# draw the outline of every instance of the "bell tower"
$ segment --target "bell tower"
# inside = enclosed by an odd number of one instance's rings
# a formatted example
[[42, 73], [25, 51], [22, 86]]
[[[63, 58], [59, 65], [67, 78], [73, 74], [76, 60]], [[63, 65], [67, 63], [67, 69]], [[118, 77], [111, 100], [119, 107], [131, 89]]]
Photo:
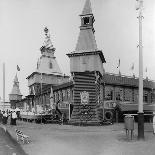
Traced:
[[95, 31], [93, 25], [95, 20], [92, 11], [91, 7], [90, 0], [86, 0], [86, 2], [83, 10], [81, 16], [80, 14], [81, 22], [80, 31], [78, 39], [76, 46], [75, 51], [71, 52], [72, 53], [67, 54], [70, 59], [70, 69], [71, 73], [76, 72], [95, 71], [99, 71], [103, 76], [104, 71], [103, 67], [103, 63], [105, 63], [105, 59], [103, 54], [101, 50], [98, 50], [94, 34]]
[[101, 114], [99, 109], [101, 101], [101, 96], [100, 98], [101, 93], [100, 82], [102, 77], [104, 73], [103, 63], [105, 63], [106, 62], [103, 54], [101, 50], [98, 50], [94, 34], [95, 32], [93, 25], [95, 21], [94, 16], [92, 12], [90, 0], [86, 0], [82, 13], [80, 16], [81, 22], [80, 31], [75, 50], [67, 55], [70, 59], [70, 71], [73, 77], [74, 86], [73, 95], [73, 110], [71, 118], [71, 122], [74, 123], [80, 123], [80, 122], [89, 124], [90, 123], [99, 123], [102, 121]]

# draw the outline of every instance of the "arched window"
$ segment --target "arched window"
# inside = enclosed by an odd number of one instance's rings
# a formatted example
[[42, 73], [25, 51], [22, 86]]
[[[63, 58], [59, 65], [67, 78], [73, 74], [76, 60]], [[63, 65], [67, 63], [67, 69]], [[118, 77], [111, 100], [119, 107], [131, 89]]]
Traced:
[[53, 66], [52, 62], [49, 62], [49, 68], [52, 69], [53, 67]]

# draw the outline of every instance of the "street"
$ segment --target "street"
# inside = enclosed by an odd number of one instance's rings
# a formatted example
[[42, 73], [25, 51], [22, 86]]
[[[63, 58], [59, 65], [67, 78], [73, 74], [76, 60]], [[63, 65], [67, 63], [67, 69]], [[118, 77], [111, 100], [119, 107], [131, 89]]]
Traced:
[[13, 137], [16, 138], [14, 130], [16, 128], [20, 129], [24, 133], [30, 137], [31, 143], [23, 145], [21, 142], [22, 147], [28, 155], [86, 155], [146, 155], [146, 154], [150, 155], [154, 155], [155, 149], [154, 144], [155, 146], [155, 137], [152, 132], [152, 128], [151, 123], [145, 123], [145, 141], [137, 141], [137, 123], [135, 123], [135, 127], [133, 139], [131, 141], [130, 137], [126, 137], [123, 123], [101, 126], [76, 126], [68, 125], [46, 124], [39, 124], [24, 122], [19, 121], [17, 126], [13, 127], [7, 126], [8, 130]]
[[0, 155], [26, 155], [20, 145], [13, 139], [12, 138], [6, 130], [6, 133], [2, 127], [0, 127]]

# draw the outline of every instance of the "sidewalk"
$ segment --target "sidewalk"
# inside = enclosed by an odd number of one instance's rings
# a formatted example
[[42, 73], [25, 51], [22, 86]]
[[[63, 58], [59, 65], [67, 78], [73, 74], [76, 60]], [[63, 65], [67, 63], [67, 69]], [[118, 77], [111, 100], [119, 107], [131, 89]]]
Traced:
[[14, 155], [12, 154], [19, 155], [26, 155], [26, 154], [21, 147], [20, 144], [17, 143], [10, 135], [7, 131], [5, 127], [5, 125], [4, 127], [1, 123], [0, 125], [0, 155]]
[[155, 149], [155, 137], [152, 132], [152, 124], [148, 123], [145, 123], [145, 141], [137, 141], [137, 124], [135, 124], [135, 128], [133, 140], [127, 138], [125, 132], [124, 128], [124, 124], [117, 124], [105, 126], [90, 126], [84, 127], [67, 125], [47, 124], [39, 124], [17, 121], [17, 126], [13, 126], [7, 125], [6, 127], [9, 132], [12, 136], [12, 137], [16, 139], [15, 130], [16, 128], [22, 131], [26, 134], [30, 136], [31, 142], [30, 144], [21, 144], [22, 147], [28, 155], [86, 155], [142, 155], [154, 155]]

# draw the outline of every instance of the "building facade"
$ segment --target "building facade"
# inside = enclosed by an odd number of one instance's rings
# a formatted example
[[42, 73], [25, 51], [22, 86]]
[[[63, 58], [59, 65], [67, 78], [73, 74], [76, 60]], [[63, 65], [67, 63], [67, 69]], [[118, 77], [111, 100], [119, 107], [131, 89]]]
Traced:
[[[56, 103], [58, 103], [58, 107], [71, 123], [99, 123], [105, 121], [103, 120], [110, 121], [114, 118], [117, 122], [120, 114], [133, 112], [137, 113], [138, 109], [138, 78], [132, 77], [124, 76], [120, 74], [118, 75], [105, 72], [103, 65], [106, 62], [102, 51], [97, 48], [95, 37], [95, 31], [93, 25], [95, 20], [92, 11], [91, 7], [90, 0], [86, 0], [82, 13], [80, 16], [81, 22], [80, 31], [76, 46], [75, 51], [67, 54], [70, 59], [70, 67], [71, 77], [63, 75], [57, 63], [54, 55], [55, 49], [52, 44], [50, 38], [49, 32], [47, 28], [45, 28], [45, 44], [40, 48], [41, 56], [38, 62], [36, 71], [27, 77], [30, 92], [28, 96], [24, 99], [17, 103], [17, 105], [25, 110], [30, 111], [34, 108], [36, 113], [37, 113], [41, 110], [55, 109]], [[144, 112], [150, 112], [154, 111], [155, 95], [155, 82], [147, 79], [143, 79], [144, 87], [144, 92], [143, 96], [144, 106]]]

